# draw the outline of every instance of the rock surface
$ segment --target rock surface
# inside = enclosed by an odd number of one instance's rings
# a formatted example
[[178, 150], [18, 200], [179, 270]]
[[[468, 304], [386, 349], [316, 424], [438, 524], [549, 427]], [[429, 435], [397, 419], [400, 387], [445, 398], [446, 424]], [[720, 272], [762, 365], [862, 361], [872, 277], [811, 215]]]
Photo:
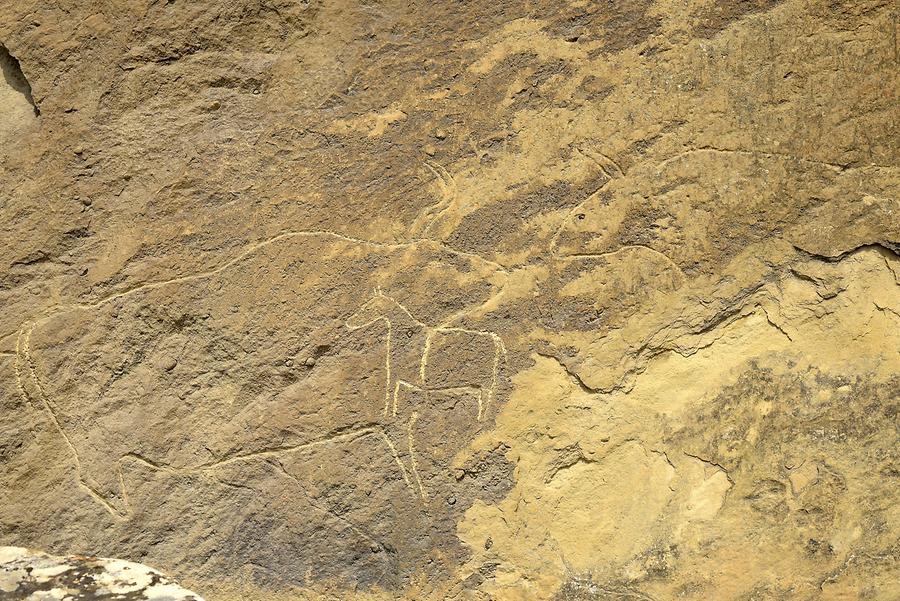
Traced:
[[402, 2], [393, 0], [141, 0], [97, 2], [17, 0], [0, 6], [0, 328], [0, 543], [147, 562], [210, 599], [693, 599], [900, 599], [900, 435], [900, 78], [896, 3], [885, 0], [707, 0]]
[[116, 599], [126, 601], [203, 601], [202, 598], [175, 584], [158, 572], [141, 564], [114, 559], [82, 557], [78, 556], [58, 557], [18, 547], [0, 547], [0, 599], [31, 601], [96, 601]]

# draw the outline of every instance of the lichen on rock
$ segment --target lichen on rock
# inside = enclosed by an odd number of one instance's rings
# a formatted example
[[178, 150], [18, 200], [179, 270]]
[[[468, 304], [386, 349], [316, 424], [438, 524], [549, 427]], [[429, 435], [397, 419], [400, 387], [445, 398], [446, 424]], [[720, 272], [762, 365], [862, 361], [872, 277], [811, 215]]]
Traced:
[[0, 547], [0, 597], [5, 599], [27, 601], [90, 601], [104, 599], [117, 599], [133, 601], [204, 601], [201, 597], [179, 586], [158, 572], [141, 564], [115, 559], [69, 556], [61, 557], [19, 547]]

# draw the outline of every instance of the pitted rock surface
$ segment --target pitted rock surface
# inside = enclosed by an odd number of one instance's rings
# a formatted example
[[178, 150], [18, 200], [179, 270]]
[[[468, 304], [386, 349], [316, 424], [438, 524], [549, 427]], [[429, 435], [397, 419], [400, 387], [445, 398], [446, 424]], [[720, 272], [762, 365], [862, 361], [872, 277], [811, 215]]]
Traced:
[[900, 58], [896, 3], [885, 0], [474, 0], [465, 2], [404, 0], [15, 0], [0, 8], [0, 544], [148, 563], [212, 600], [276, 600], [790, 599], [803, 601], [900, 598], [898, 403], [900, 399]]

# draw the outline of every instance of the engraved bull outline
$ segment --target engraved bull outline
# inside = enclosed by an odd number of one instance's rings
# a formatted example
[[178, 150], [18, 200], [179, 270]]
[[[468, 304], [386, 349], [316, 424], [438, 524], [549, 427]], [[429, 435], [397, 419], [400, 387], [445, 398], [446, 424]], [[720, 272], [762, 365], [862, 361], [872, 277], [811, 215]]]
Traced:
[[[349, 442], [372, 434], [382, 440], [400, 471], [406, 485], [424, 501], [426, 496], [418, 471], [413, 436], [418, 414], [414, 407], [405, 424], [397, 422], [401, 390], [429, 392], [475, 392], [478, 406], [477, 420], [481, 422], [494, 397], [500, 361], [505, 351], [501, 340], [495, 333], [448, 326], [429, 327], [413, 317], [403, 305], [376, 289], [372, 296], [344, 324], [351, 331], [368, 327], [380, 321], [387, 324], [386, 353], [386, 389], [382, 416], [387, 421], [332, 433], [303, 443], [247, 453], [240, 453], [193, 466], [178, 468], [160, 464], [133, 452], [126, 453], [114, 461], [114, 473], [98, 475], [115, 478], [121, 501], [104, 493], [101, 485], [81, 459], [81, 455], [60, 418], [57, 404], [52, 400], [38, 376], [37, 365], [31, 351], [31, 338], [36, 323], [26, 324], [20, 329], [16, 344], [16, 380], [21, 396], [30, 403], [35, 400], [48, 414], [53, 424], [73, 456], [78, 484], [83, 488], [114, 517], [126, 518], [131, 512], [123, 471], [123, 460], [134, 461], [154, 470], [175, 474], [199, 474], [232, 463], [263, 457], [273, 457], [334, 442]], [[427, 387], [427, 363], [432, 344], [436, 337], [450, 333], [463, 333], [488, 338], [495, 349], [488, 386], [473, 385], [437, 388]], [[416, 377], [405, 379], [397, 378], [398, 370], [393, 361], [393, 352], [397, 347], [392, 336], [399, 322], [396, 315], [380, 314], [363, 322], [364, 313], [374, 311], [379, 305], [401, 315], [423, 335], [415, 338], [421, 343], [419, 358], [415, 367]], [[409, 453], [409, 466], [402, 460], [400, 448]], [[396, 440], [401, 433], [406, 435], [404, 444]]]
[[[352, 331], [370, 327], [381, 321], [386, 325], [385, 350], [385, 395], [383, 416], [394, 420], [398, 418], [401, 391], [422, 393], [427, 396], [434, 392], [457, 393], [475, 393], [477, 401], [477, 422], [483, 420], [495, 397], [501, 360], [507, 352], [500, 337], [494, 332], [443, 325], [432, 327], [415, 318], [405, 306], [394, 298], [385, 294], [380, 288], [375, 288], [370, 299], [363, 303], [345, 322], [345, 326]], [[449, 334], [464, 334], [486, 339], [493, 349], [489, 372], [481, 383], [470, 383], [459, 386], [432, 387], [428, 385], [428, 361], [435, 339]], [[409, 471], [415, 480], [419, 495], [423, 501], [427, 498], [418, 469], [413, 431], [419, 416], [417, 409], [412, 406], [407, 423], [395, 426], [405, 426], [410, 463]], [[396, 354], [407, 355], [407, 364], [400, 368], [395, 360]], [[398, 330], [406, 331], [408, 335], [406, 340], [396, 335]], [[415, 361], [408, 361], [410, 356], [415, 357]], [[399, 456], [394, 455], [400, 464]]]
[[[47, 413], [53, 425], [71, 453], [76, 471], [76, 483], [115, 518], [124, 519], [131, 513], [121, 468], [123, 460], [135, 461], [155, 470], [173, 473], [198, 473], [226, 464], [262, 456], [273, 456], [340, 440], [351, 441], [364, 436], [375, 435], [380, 437], [388, 448], [407, 485], [413, 488], [408, 471], [401, 458], [398, 448], [388, 430], [393, 424], [371, 424], [358, 428], [334, 432], [330, 435], [298, 445], [229, 456], [218, 461], [185, 468], [177, 468], [158, 464], [135, 453], [127, 453], [115, 461], [115, 474], [107, 474], [117, 480], [122, 503], [106, 497], [99, 486], [94, 486], [86, 475], [90, 470], [82, 464], [80, 454], [59, 417], [59, 406], [50, 398], [37, 372], [37, 364], [31, 350], [31, 339], [34, 329], [44, 321], [67, 310], [92, 310], [124, 297], [174, 284], [202, 280], [216, 275], [240, 263], [268, 246], [294, 238], [326, 238], [391, 250], [407, 249], [418, 245], [433, 246], [453, 255], [480, 262], [508, 277], [508, 272], [501, 266], [477, 255], [456, 250], [430, 239], [418, 238], [402, 243], [381, 243], [353, 237], [326, 230], [301, 230], [283, 232], [270, 238], [249, 245], [236, 256], [214, 268], [165, 280], [150, 282], [88, 302], [54, 306], [42, 314], [22, 323], [17, 333], [14, 367], [17, 387], [22, 398], [30, 406], [38, 406]], [[479, 419], [492, 400], [495, 386], [491, 385], [486, 402], [479, 394]], [[408, 447], [412, 448], [412, 428], [417, 418], [415, 413], [407, 424]], [[505, 355], [505, 350], [497, 334], [486, 333], [494, 339]], [[462, 328], [439, 327], [442, 331], [467, 331]], [[499, 367], [499, 358], [495, 356], [494, 369]], [[468, 331], [481, 335], [485, 332]], [[449, 319], [461, 316], [462, 312]]]
[[[192, 466], [177, 468], [155, 462], [134, 452], [129, 452], [114, 460], [114, 473], [102, 475], [114, 478], [121, 501], [104, 493], [98, 479], [90, 474], [102, 477], [84, 465], [79, 451], [60, 418], [57, 404], [51, 399], [37, 373], [37, 364], [31, 352], [31, 340], [34, 324], [21, 329], [17, 339], [15, 368], [17, 384], [21, 395], [29, 404], [36, 400], [49, 416], [53, 425], [69, 449], [73, 457], [77, 483], [85, 490], [114, 517], [125, 518], [130, 514], [131, 509], [123, 474], [123, 461], [128, 460], [139, 463], [154, 470], [174, 474], [200, 474], [219, 467], [256, 458], [277, 457], [284, 454], [312, 448], [334, 442], [349, 442], [367, 436], [375, 435], [382, 440], [400, 471], [405, 483], [411, 490], [416, 490], [410, 475], [411, 470], [402, 460], [394, 434], [391, 423], [375, 423], [347, 429], [338, 429], [321, 437], [297, 444], [232, 455]], [[408, 422], [406, 435], [410, 454], [412, 454], [412, 428], [415, 424], [415, 417]], [[424, 501], [424, 492], [419, 484], [419, 493]], [[30, 382], [33, 393], [29, 391], [26, 382]], [[411, 460], [413, 473], [415, 463]], [[419, 482], [417, 472], [414, 477]]]

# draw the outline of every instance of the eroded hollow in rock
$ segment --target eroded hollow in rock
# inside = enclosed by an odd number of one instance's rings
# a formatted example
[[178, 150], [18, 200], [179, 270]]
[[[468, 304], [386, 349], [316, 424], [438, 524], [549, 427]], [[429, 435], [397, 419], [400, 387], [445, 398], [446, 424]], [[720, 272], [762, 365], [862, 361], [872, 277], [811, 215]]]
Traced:
[[5, 84], [0, 92], [0, 106], [5, 114], [19, 107], [15, 105], [23, 105], [23, 100], [17, 96], [24, 97], [24, 101], [30, 106], [35, 116], [40, 116], [40, 110], [33, 98], [31, 87], [21, 68], [19, 61], [12, 55], [4, 45], [0, 43], [0, 66]]

